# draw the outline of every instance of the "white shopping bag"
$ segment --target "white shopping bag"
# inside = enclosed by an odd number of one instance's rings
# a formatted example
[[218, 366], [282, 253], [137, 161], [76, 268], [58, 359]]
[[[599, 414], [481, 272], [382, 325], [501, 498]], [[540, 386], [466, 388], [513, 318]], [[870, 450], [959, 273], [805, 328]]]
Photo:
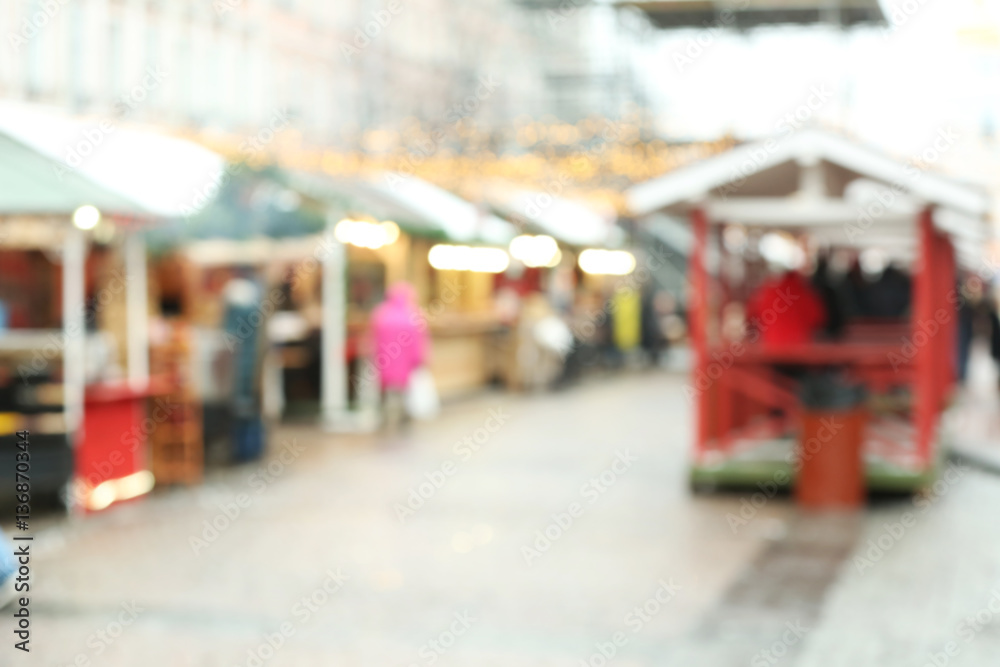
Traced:
[[440, 411], [440, 401], [433, 376], [426, 367], [420, 367], [411, 373], [408, 384], [405, 399], [405, 408], [408, 415], [415, 419], [422, 420], [433, 419]]
[[532, 333], [537, 344], [546, 349], [557, 354], [561, 357], [565, 357], [572, 347], [573, 343], [573, 333], [562, 319], [554, 315], [546, 317], [535, 324]]

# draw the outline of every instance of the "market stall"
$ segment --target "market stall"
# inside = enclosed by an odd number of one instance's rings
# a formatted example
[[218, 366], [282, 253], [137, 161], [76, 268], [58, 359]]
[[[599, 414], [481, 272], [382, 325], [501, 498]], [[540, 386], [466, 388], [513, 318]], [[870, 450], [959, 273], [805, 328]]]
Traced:
[[[458, 395], [483, 386], [495, 373], [494, 338], [500, 327], [493, 304], [494, 275], [507, 267], [507, 255], [503, 248], [513, 235], [513, 228], [501, 218], [483, 213], [476, 206], [421, 180], [396, 174], [384, 174], [371, 180], [339, 181], [312, 174], [293, 174], [291, 184], [327, 201], [330, 248], [324, 263], [324, 350], [330, 350], [331, 364], [324, 364], [326, 424], [337, 429], [372, 428], [376, 423], [372, 382], [358, 382], [359, 378], [373, 376], [365, 347], [369, 313], [389, 285], [402, 279], [414, 285], [432, 336], [431, 369], [443, 397]], [[472, 263], [468, 258], [486, 253], [504, 266]], [[368, 392], [362, 412], [355, 410], [359, 390]], [[342, 367], [337, 360], [346, 359]]]
[[431, 369], [442, 397], [458, 396], [483, 387], [491, 380], [502, 376], [505, 368], [503, 350], [506, 328], [496, 301], [497, 288], [510, 265], [507, 247], [516, 235], [516, 228], [506, 220], [437, 186], [417, 178], [387, 172], [376, 180], [376, 186], [384, 196], [416, 212], [433, 224], [443, 239], [426, 236], [414, 238], [410, 279], [416, 287], [427, 316], [432, 339]]
[[[38, 495], [58, 496], [69, 506], [98, 510], [115, 501], [137, 496], [152, 488], [145, 460], [145, 399], [157, 388], [150, 385], [144, 338], [145, 293], [144, 259], [135, 229], [151, 217], [148, 211], [73, 171], [61, 172], [59, 163], [10, 136], [0, 134], [0, 232], [4, 239], [0, 270], [4, 318], [0, 331], [0, 355], [3, 359], [3, 439], [9, 445], [15, 431], [30, 431], [36, 475], [33, 490]], [[12, 466], [14, 457], [3, 458]]]
[[[193, 483], [201, 479], [203, 452], [200, 403], [192, 384], [190, 363], [194, 346], [183, 321], [162, 319], [158, 300], [149, 303], [148, 296], [160, 292], [160, 272], [150, 273], [147, 266], [148, 241], [153, 237], [159, 244], [184, 225], [174, 224], [196, 213], [212, 200], [228, 175], [224, 158], [193, 143], [109, 118], [73, 116], [55, 109], [4, 103], [0, 108], [0, 129], [12, 134], [50, 161], [50, 170], [57, 178], [51, 190], [58, 193], [68, 178], [81, 177], [141, 209], [144, 224], [96, 224], [89, 234], [98, 249], [109, 244], [124, 265], [124, 306], [119, 308], [114, 300], [102, 310], [118, 344], [118, 354], [128, 360], [129, 387], [136, 392], [158, 391], [155, 400], [145, 400], [147, 413], [138, 432], [127, 435], [131, 450], [149, 450], [146, 465], [160, 484]], [[86, 405], [110, 405], [120, 401], [121, 391], [99, 392]], [[98, 496], [106, 500], [117, 490], [110, 484], [99, 489]], [[118, 406], [118, 415], [141, 414]], [[124, 493], [134, 490], [126, 484]]]
[[[584, 367], [605, 364], [619, 365], [627, 357], [635, 356], [640, 342], [640, 306], [643, 298], [649, 299], [655, 285], [648, 270], [637, 280], [630, 276], [637, 266], [635, 254], [628, 248], [625, 230], [619, 226], [616, 212], [605, 205], [569, 198], [560, 193], [529, 191], [495, 181], [486, 190], [491, 206], [518, 222], [521, 233], [509, 245], [515, 268], [505, 283], [526, 303], [541, 295], [550, 310], [570, 323], [573, 345], [565, 360], [567, 377], [578, 375]], [[510, 378], [510, 386], [531, 385], [515, 371]], [[517, 348], [531, 347], [522, 334]], [[511, 363], [509, 367], [515, 370], [524, 365]]]
[[[868, 489], [907, 490], [919, 488], [934, 477], [944, 433], [940, 415], [953, 390], [958, 270], [992, 273], [984, 263], [989, 199], [982, 190], [895, 160], [840, 136], [817, 131], [804, 131], [783, 139], [745, 145], [636, 187], [627, 193], [629, 206], [638, 217], [661, 212], [689, 215], [694, 240], [690, 261], [690, 324], [694, 359], [691, 381], [685, 390], [696, 408], [692, 479], [696, 485], [757, 484], [793, 485], [820, 437], [809, 439], [816, 394], [825, 394], [829, 405], [842, 402], [844, 433], [858, 428], [859, 460], [809, 476], [836, 479], [858, 462]], [[845, 273], [835, 273], [825, 261], [846, 257]], [[813, 267], [812, 287], [804, 285], [800, 267]], [[780, 283], [765, 272], [784, 265]], [[815, 304], [811, 316], [790, 301]], [[839, 442], [836, 450], [843, 455], [853, 443]], [[820, 324], [826, 329], [802, 333]]]
[[258, 458], [265, 449], [269, 422], [280, 416], [287, 403], [294, 409], [319, 403], [320, 317], [317, 264], [302, 266], [314, 251], [325, 223], [319, 204], [285, 185], [278, 169], [233, 163], [223, 166], [217, 187], [197, 212], [151, 239], [156, 251], [154, 305], [156, 330], [174, 331], [165, 340], [181, 331], [190, 344], [172, 348], [184, 352], [191, 399], [200, 405], [205, 456], [208, 463], [226, 463]]

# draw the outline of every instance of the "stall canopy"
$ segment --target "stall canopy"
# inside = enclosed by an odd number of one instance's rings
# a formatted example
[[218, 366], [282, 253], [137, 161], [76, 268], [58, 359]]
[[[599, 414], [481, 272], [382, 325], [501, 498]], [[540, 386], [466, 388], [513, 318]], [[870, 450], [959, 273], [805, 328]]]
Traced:
[[331, 215], [342, 218], [361, 217], [370, 217], [380, 221], [389, 220], [395, 222], [406, 232], [417, 236], [447, 238], [435, 221], [387, 196], [367, 181], [358, 179], [335, 179], [323, 174], [299, 171], [288, 171], [283, 173], [284, 181], [289, 187], [325, 203]]
[[325, 203], [287, 185], [284, 173], [276, 167], [255, 168], [243, 163], [232, 163], [226, 166], [224, 176], [212, 190], [212, 196], [178, 227], [183, 237], [191, 239], [219, 238], [234, 239], [299, 237], [320, 233], [325, 229]]
[[211, 196], [206, 196], [226, 166], [224, 157], [191, 142], [127, 125], [125, 117], [77, 117], [50, 108], [10, 102], [0, 103], [0, 130], [55, 162], [53, 171], [59, 179], [60, 190], [64, 183], [81, 176], [130, 201], [161, 218], [179, 217], [199, 209]]
[[433, 223], [451, 241], [466, 243], [507, 244], [516, 234], [516, 229], [512, 224], [480, 207], [444, 189], [416, 177], [389, 172], [376, 177], [372, 182], [373, 189], [383, 197], [417, 213]]
[[[11, 131], [0, 122], [0, 217], [4, 222], [5, 242], [13, 248], [60, 248], [63, 279], [61, 285], [64, 425], [72, 443], [83, 418], [86, 374], [85, 361], [85, 285], [87, 245], [86, 233], [70, 222], [78, 208], [88, 205], [95, 207], [103, 214], [119, 221], [150, 220], [156, 213], [130, 197], [105, 186], [80, 169], [71, 169], [38, 146], [44, 137], [28, 132], [38, 141], [30, 143], [21, 135], [11, 136]], [[135, 243], [135, 234], [129, 234], [125, 243], [124, 262], [126, 275], [130, 277], [126, 285], [127, 366], [129, 383], [136, 389], [143, 389], [148, 381], [148, 353], [147, 349], [145, 259], [141, 243]], [[39, 349], [48, 343], [51, 332], [26, 330], [16, 332], [4, 331], [2, 335], [8, 348]], [[0, 113], [0, 119], [7, 121], [11, 118]]]
[[822, 23], [847, 26], [866, 23], [884, 22], [884, 16], [877, 0], [754, 0], [750, 2], [735, 2], [731, 0], [621, 0], [617, 4], [624, 7], [634, 7], [644, 12], [657, 27], [666, 29], [687, 28], [703, 28], [708, 25], [744, 29], [765, 25], [788, 24], [811, 24]]
[[[961, 262], [970, 267], [979, 263], [984, 243], [992, 237], [986, 221], [991, 201], [984, 190], [923, 168], [917, 160], [902, 161], [837, 134], [808, 129], [788, 136], [747, 144], [631, 188], [626, 194], [627, 206], [634, 215], [648, 218], [658, 212], [681, 215], [698, 206], [711, 220], [808, 232], [818, 240], [841, 246], [878, 246], [905, 259], [915, 256], [914, 222], [920, 210], [933, 206], [933, 224], [953, 237]], [[933, 163], [935, 150], [933, 140], [920, 159]]]
[[70, 215], [79, 207], [86, 204], [93, 205], [103, 212], [133, 216], [141, 216], [149, 213], [144, 208], [104, 188], [79, 173], [62, 171], [60, 163], [0, 132], [0, 182], [3, 186], [0, 190], [0, 215]]
[[233, 238], [301, 236], [321, 232], [328, 214], [363, 215], [396, 222], [408, 233], [466, 243], [506, 243], [515, 234], [512, 225], [447, 191], [411, 176], [384, 174], [370, 180], [335, 180], [319, 173], [289, 172], [274, 167], [258, 168], [242, 163], [230, 163], [222, 156], [192, 142], [126, 124], [127, 117], [76, 117], [53, 109], [17, 103], [0, 103], [0, 132], [6, 132], [54, 162], [51, 173], [76, 181], [82, 176], [163, 219], [183, 221], [154, 234], [154, 242], [184, 238]]
[[335, 179], [325, 175], [307, 172], [294, 171], [285, 173], [286, 181], [291, 187], [324, 201], [331, 213], [343, 217], [364, 217], [393, 221], [410, 235], [462, 243], [505, 244], [515, 235], [516, 230], [510, 223], [439, 187], [417, 178], [393, 173], [382, 173], [370, 179]]
[[623, 240], [621, 231], [615, 224], [617, 215], [611, 210], [600, 210], [586, 203], [545, 192], [526, 190], [500, 183], [493, 183], [487, 189], [487, 198], [496, 209], [508, 217], [519, 222], [525, 232], [549, 235], [566, 244], [580, 247], [617, 245]]

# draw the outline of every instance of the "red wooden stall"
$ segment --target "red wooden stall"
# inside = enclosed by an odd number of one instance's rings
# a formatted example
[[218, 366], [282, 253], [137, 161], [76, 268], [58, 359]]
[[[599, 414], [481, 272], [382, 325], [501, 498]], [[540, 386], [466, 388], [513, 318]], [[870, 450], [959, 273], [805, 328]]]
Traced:
[[[841, 376], [866, 388], [869, 417], [861, 439], [865, 474], [869, 489], [912, 490], [931, 481], [940, 455], [941, 417], [954, 389], [959, 269], [980, 270], [988, 199], [982, 191], [934, 174], [921, 172], [841, 137], [817, 131], [805, 131], [780, 140], [745, 145], [637, 187], [628, 193], [629, 205], [638, 216], [686, 215], [691, 229], [688, 306], [692, 368], [691, 382], [684, 388], [694, 410], [692, 481], [697, 485], [793, 485], [796, 472], [795, 438], [801, 427], [802, 410], [797, 383], [779, 368], [837, 369]], [[723, 311], [754, 288], [755, 275], [748, 259], [742, 255], [743, 282], [735, 281], [721, 269], [735, 260], [721, 238], [728, 225], [762, 233], [776, 230], [798, 241], [808, 239], [827, 248], [880, 249], [906, 265], [913, 279], [907, 319], [852, 321], [839, 338], [768, 348], [725, 329]]]

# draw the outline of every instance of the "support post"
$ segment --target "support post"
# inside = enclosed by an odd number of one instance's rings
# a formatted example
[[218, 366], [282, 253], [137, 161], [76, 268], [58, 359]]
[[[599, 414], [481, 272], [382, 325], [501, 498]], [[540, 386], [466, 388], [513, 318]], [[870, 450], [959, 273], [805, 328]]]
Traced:
[[85, 391], [85, 338], [86, 334], [85, 313], [85, 268], [86, 240], [83, 232], [72, 225], [68, 225], [62, 249], [62, 312], [64, 343], [63, 357], [64, 413], [67, 433], [74, 448], [82, 439], [83, 415]]
[[916, 351], [914, 362], [914, 414], [917, 454], [928, 465], [932, 460], [932, 449], [939, 406], [938, 389], [935, 385], [936, 364], [933, 341], [926, 340], [927, 334], [921, 328], [921, 323], [933, 319], [934, 303], [934, 280], [941, 279], [936, 274], [936, 258], [932, 207], [927, 207], [918, 215], [917, 232], [919, 243], [919, 261], [914, 283], [914, 289], [910, 341]]
[[699, 379], [707, 377], [705, 373], [708, 356], [708, 335], [709, 285], [706, 261], [708, 234], [708, 222], [705, 210], [699, 207], [692, 210], [691, 215], [693, 242], [689, 267], [689, 320], [691, 345], [693, 356], [691, 388], [694, 393], [695, 419], [695, 452], [698, 457], [705, 451], [708, 439], [708, 390], [702, 391], [698, 385]]
[[944, 300], [941, 306], [948, 314], [948, 319], [944, 325], [943, 362], [945, 369], [945, 399], [947, 400], [954, 388], [957, 376], [957, 329], [958, 313], [955, 307], [957, 296], [956, 292], [958, 279], [956, 255], [954, 246], [949, 237], [943, 237], [942, 242], [944, 249], [945, 266], [944, 273], [946, 283], [942, 285]]
[[346, 326], [346, 254], [344, 245], [334, 237], [335, 216], [328, 215], [324, 244], [328, 250], [323, 260], [322, 291], [322, 327], [321, 342], [322, 346], [321, 393], [322, 417], [324, 427], [330, 430], [343, 430], [343, 421], [347, 416]]
[[140, 231], [130, 231], [124, 240], [124, 254], [126, 285], [126, 325], [127, 365], [128, 381], [132, 389], [140, 391], [148, 387], [149, 377], [149, 339], [146, 249], [144, 240]]

